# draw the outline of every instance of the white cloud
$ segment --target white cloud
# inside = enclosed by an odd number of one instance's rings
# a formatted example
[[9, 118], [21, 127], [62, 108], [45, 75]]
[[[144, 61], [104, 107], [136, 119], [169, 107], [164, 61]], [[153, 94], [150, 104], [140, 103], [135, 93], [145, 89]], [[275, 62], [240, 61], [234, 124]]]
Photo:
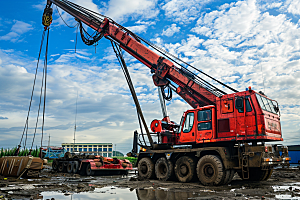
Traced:
[[286, 12], [291, 13], [295, 15], [300, 15], [300, 0], [288, 0], [284, 2], [284, 6], [280, 8], [283, 11], [288, 11]]
[[13, 42], [19, 41], [21, 35], [33, 29], [32, 25], [29, 24], [21, 21], [15, 20], [14, 19], [15, 24], [12, 27], [10, 31], [10, 32], [3, 36], [0, 36], [0, 40], [9, 40]]
[[175, 21], [178, 21], [182, 23], [185, 22], [189, 22], [194, 20], [200, 15], [202, 7], [212, 1], [213, 0], [188, 0], [190, 1], [182, 0], [170, 0], [161, 7], [165, 11], [165, 15]]
[[40, 3], [33, 5], [32, 6], [32, 7], [37, 9], [41, 11], [44, 10], [45, 6], [46, 6], [46, 2], [44, 1], [40, 1]]
[[148, 19], [152, 19], [156, 17], [157, 16], [159, 12], [156, 8], [156, 6], [157, 0], [134, 0], [136, 1], [128, 0], [110, 0], [107, 6], [105, 14], [107, 16], [118, 22], [122, 22], [126, 21], [126, 17], [130, 16], [136, 18]]
[[165, 30], [163, 30], [162, 35], [164, 35], [170, 37], [174, 35], [176, 33], [180, 31], [180, 27], [176, 27], [178, 26], [175, 24], [173, 24]]
[[135, 26], [131, 26], [127, 27], [128, 29], [134, 33], [145, 33], [147, 29], [147, 26], [145, 25], [137, 25]]

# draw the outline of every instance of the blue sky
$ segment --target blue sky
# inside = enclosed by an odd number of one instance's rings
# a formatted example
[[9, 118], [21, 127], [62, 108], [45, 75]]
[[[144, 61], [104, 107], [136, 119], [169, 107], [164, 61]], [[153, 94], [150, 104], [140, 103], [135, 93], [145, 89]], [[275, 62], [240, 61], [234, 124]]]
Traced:
[[[73, 2], [107, 16], [144, 38], [164, 48], [212, 76], [241, 91], [250, 86], [257, 91], [264, 91], [269, 97], [278, 101], [281, 109], [281, 118], [284, 144], [299, 144], [300, 105], [298, 100], [300, 96], [300, 69], [299, 65], [300, 53], [300, 0], [272, 1], [263, 1], [247, 0], [243, 1], [183, 0], [112, 0], [108, 1], [90, 0], [71, 0]], [[78, 34], [77, 51], [74, 53], [76, 33], [76, 29], [68, 28], [59, 17], [55, 7], [50, 32], [46, 114], [44, 144], [48, 143], [48, 135], [51, 134], [51, 145], [59, 145], [63, 142], [72, 142], [73, 136], [77, 91], [78, 93], [78, 109], [76, 138], [78, 142], [111, 142], [117, 144], [117, 149], [125, 153], [131, 150], [133, 131], [139, 128], [133, 102], [127, 84], [108, 40], [102, 38], [96, 48], [84, 45]], [[0, 10], [0, 135], [0, 146], [7, 147], [16, 146], [19, 142], [25, 123], [43, 28], [41, 18], [46, 1], [29, 1], [3, 1]], [[162, 118], [157, 91], [154, 86], [149, 69], [125, 53], [131, 75], [148, 124], [154, 119]], [[176, 95], [168, 105], [168, 111], [172, 121], [179, 122], [183, 112], [190, 107]], [[28, 133], [28, 143], [31, 143], [37, 112], [39, 93], [35, 93]], [[76, 25], [75, 20], [65, 12], [59, 10], [68, 25]], [[37, 82], [37, 89], [41, 85], [41, 65]], [[40, 145], [40, 132], [39, 128], [35, 145]]]

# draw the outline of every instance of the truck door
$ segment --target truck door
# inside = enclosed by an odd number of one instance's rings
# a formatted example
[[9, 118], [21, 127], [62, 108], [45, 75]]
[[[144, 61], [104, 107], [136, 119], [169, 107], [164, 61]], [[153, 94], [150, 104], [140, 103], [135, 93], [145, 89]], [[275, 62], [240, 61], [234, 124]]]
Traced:
[[194, 123], [195, 119], [195, 113], [193, 112], [189, 112], [187, 113], [182, 126], [181, 128], [181, 132], [179, 140], [180, 143], [184, 143], [195, 142], [195, 128]]
[[197, 135], [196, 142], [198, 143], [202, 143], [206, 141], [204, 140], [208, 140], [212, 139], [213, 135], [212, 124], [212, 110], [208, 109], [209, 110], [202, 110], [198, 111], [197, 116]]
[[246, 96], [245, 99], [245, 117], [246, 123], [245, 121], [246, 127], [246, 134], [249, 135], [255, 135], [256, 133], [256, 125], [255, 114], [252, 103], [250, 99], [250, 96]]
[[240, 135], [241, 136], [245, 136], [246, 132], [246, 128], [245, 121], [246, 123], [245, 116], [245, 101], [244, 97], [236, 97], [235, 100], [235, 109], [236, 127], [236, 134]]

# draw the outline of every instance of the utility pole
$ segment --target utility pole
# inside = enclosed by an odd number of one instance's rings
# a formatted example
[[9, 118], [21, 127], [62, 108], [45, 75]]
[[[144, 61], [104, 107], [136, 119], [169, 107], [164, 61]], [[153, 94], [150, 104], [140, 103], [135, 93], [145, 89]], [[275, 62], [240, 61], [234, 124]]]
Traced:
[[50, 157], [50, 132], [49, 135], [48, 146], [47, 150], [48, 154], [48, 157]]
[[77, 105], [78, 95], [78, 91], [77, 89], [77, 94], [76, 103], [76, 107], [75, 120], [74, 133], [74, 137], [73, 141], [74, 139], [73, 148], [73, 152], [75, 152], [74, 147], [75, 149], [75, 137], [76, 129], [76, 125], [77, 111]]
[[116, 145], [118, 144], [115, 144], [115, 156], [117, 156]]

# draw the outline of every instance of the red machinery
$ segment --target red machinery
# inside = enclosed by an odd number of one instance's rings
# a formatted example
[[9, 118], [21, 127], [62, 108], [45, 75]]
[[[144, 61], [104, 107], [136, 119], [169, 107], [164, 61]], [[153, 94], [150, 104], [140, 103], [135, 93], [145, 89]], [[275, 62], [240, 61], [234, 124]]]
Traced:
[[[261, 93], [257, 93], [250, 88], [246, 91], [239, 92], [199, 70], [199, 74], [212, 80], [235, 92], [229, 95], [186, 68], [186, 66], [198, 70], [186, 63], [140, 37], [108, 18], [104, 16], [65, 0], [48, 0], [44, 15], [44, 23], [46, 27], [50, 25], [51, 7], [52, 3], [69, 13], [80, 23], [82, 39], [87, 45], [91, 45], [103, 37], [111, 41], [113, 46], [124, 50], [148, 67], [153, 74], [153, 83], [162, 88], [169, 87], [184, 99], [193, 109], [184, 112], [179, 126], [170, 120], [166, 112], [163, 98], [161, 98], [163, 113], [163, 120], [154, 120], [151, 124], [152, 135], [158, 135], [158, 142], [154, 143], [151, 134], [146, 132], [151, 146], [143, 146], [145, 151], [139, 153], [138, 162], [139, 177], [144, 178], [151, 178], [155, 176], [160, 179], [165, 180], [171, 179], [175, 175], [180, 182], [189, 182], [197, 175], [201, 183], [205, 185], [217, 185], [229, 183], [237, 170], [242, 179], [259, 180], [266, 180], [271, 176], [273, 166], [282, 163], [288, 163], [289, 158], [286, 150], [283, 146], [283, 155], [279, 154], [277, 145], [264, 145], [269, 141], [282, 141], [278, 104]], [[82, 22], [96, 31], [96, 35], [91, 41], [83, 37]], [[121, 64], [125, 65], [120, 55], [115, 50]], [[152, 47], [156, 52], [144, 45], [142, 41]], [[161, 89], [160, 97], [164, 95]], [[136, 103], [138, 111], [139, 107]]]
[[72, 154], [68, 151], [63, 158], [59, 158], [54, 160], [52, 164], [53, 170], [60, 172], [74, 173], [78, 173], [82, 175], [89, 175], [87, 176], [94, 175], [127, 175], [129, 170], [132, 170], [132, 165], [130, 161], [126, 159], [121, 159], [106, 157], [90, 155], [78, 154]]

